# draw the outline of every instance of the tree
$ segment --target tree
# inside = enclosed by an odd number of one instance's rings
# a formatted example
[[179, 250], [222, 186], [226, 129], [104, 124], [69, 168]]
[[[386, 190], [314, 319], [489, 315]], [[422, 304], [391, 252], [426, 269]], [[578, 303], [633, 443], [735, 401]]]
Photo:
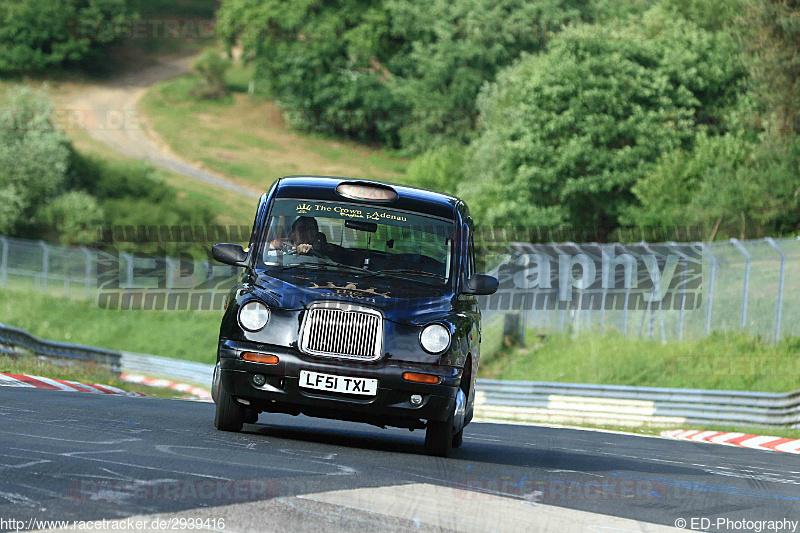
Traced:
[[565, 7], [563, 0], [548, 0], [533, 2], [522, 0], [432, 0], [428, 2], [408, 2], [404, 0], [388, 0], [385, 4], [392, 22], [391, 34], [407, 44], [407, 51], [394, 55], [388, 65], [391, 76], [388, 81], [394, 95], [411, 113], [410, 120], [400, 131], [403, 146], [418, 152], [437, 142], [465, 142], [471, 139], [477, 117], [476, 98], [482, 84], [493, 80], [497, 72], [514, 61], [523, 52], [537, 52], [543, 49], [548, 39], [568, 21], [579, 17], [579, 10]]
[[65, 136], [54, 128], [52, 120], [53, 106], [43, 93], [24, 87], [11, 90], [0, 129], [0, 194], [10, 202], [8, 211], [2, 216], [2, 231], [13, 232], [31, 224], [39, 207], [59, 194], [63, 189], [70, 162], [69, 142]]
[[257, 77], [267, 85], [284, 110], [287, 122], [295, 128], [346, 135], [365, 141], [395, 142], [392, 132], [399, 128], [403, 113], [385, 85], [385, 62], [397, 49], [389, 36], [387, 14], [382, 5], [366, 0], [336, 0], [329, 2], [274, 0], [224, 0], [218, 13], [218, 26], [223, 37], [230, 43], [241, 40], [245, 57], [254, 63]]
[[734, 135], [712, 137], [702, 134], [692, 150], [678, 150], [664, 155], [656, 166], [632, 189], [641, 204], [630, 210], [628, 220], [632, 224], [645, 226], [699, 225], [711, 241], [718, 236], [755, 237], [795, 230], [800, 222], [797, 170], [800, 160], [800, 142], [785, 144], [775, 139], [768, 139], [759, 144]]
[[85, 58], [97, 45], [109, 42], [116, 38], [116, 25], [130, 15], [126, 7], [126, 0], [63, 0], [56, 2], [49, 0], [3, 0], [0, 4], [0, 72], [18, 72], [37, 71], [68, 62], [77, 62]]
[[515, 60], [522, 51], [540, 51], [552, 32], [559, 30], [567, 19], [578, 17], [581, 11], [571, 5], [584, 6], [587, 0], [544, 0], [529, 2], [522, 0], [435, 0], [419, 3], [396, 0], [335, 0], [328, 2], [273, 0], [223, 0], [218, 15], [219, 29], [230, 45], [240, 38], [245, 56], [256, 65], [256, 76], [266, 82], [284, 110], [289, 124], [299, 129], [325, 131], [368, 141], [378, 141], [419, 153], [438, 142], [467, 142], [474, 128], [476, 96], [482, 84], [493, 79], [497, 71]]
[[666, 151], [692, 147], [702, 110], [720, 108], [731, 104], [744, 73], [737, 59], [735, 44], [723, 35], [708, 32], [687, 21], [666, 22], [658, 18], [649, 18], [612, 29], [588, 25], [573, 25], [549, 45], [548, 51], [537, 56], [527, 56], [499, 74], [495, 83], [485, 87], [478, 99], [483, 124], [465, 167], [466, 179], [458, 191], [473, 202], [480, 218], [490, 223], [556, 225], [565, 223], [598, 227], [601, 234], [612, 230], [635, 199], [631, 189]]
[[749, 0], [743, 15], [737, 22], [744, 51], [743, 57], [750, 71], [754, 91], [763, 107], [769, 113], [774, 113], [773, 128], [782, 135], [796, 134], [800, 128], [800, 121], [798, 113], [800, 109], [800, 0]]

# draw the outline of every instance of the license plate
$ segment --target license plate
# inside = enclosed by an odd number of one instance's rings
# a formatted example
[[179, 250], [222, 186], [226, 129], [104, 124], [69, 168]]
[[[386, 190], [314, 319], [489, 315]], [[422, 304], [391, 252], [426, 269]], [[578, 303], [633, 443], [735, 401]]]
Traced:
[[305, 388], [350, 394], [373, 396], [377, 395], [378, 380], [374, 379], [360, 378], [326, 374], [309, 371], [301, 370], [300, 375], [300, 387]]

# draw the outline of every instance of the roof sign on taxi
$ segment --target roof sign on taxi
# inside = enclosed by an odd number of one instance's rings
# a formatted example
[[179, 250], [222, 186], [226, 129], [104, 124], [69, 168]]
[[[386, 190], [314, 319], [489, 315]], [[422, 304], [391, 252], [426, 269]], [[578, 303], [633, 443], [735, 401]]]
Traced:
[[393, 189], [387, 186], [374, 184], [351, 183], [345, 182], [337, 186], [337, 192], [342, 196], [353, 199], [382, 202], [389, 202], [395, 200], [398, 196], [397, 192]]

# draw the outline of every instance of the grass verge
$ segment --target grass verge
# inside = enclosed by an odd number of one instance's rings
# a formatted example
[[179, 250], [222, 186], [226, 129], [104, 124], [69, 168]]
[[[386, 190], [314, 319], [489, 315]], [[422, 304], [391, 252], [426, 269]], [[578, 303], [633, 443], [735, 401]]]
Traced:
[[743, 390], [767, 392], [785, 392], [800, 389], [800, 337], [785, 338], [778, 344], [741, 333], [716, 333], [706, 338], [662, 344], [655, 340], [626, 337], [614, 331], [587, 333], [576, 336], [566, 333], [539, 335], [532, 330], [527, 333], [528, 347], [497, 349], [484, 345], [481, 365], [481, 377], [500, 379], [685, 388]]
[[165, 311], [111, 310], [101, 309], [92, 301], [55, 297], [39, 293], [9, 289], [0, 290], [0, 322], [24, 329], [35, 336], [49, 340], [97, 346], [111, 349], [153, 354], [208, 363], [215, 362], [221, 312], [209, 311]]
[[123, 381], [115, 374], [91, 362], [63, 362], [31, 356], [25, 356], [13, 357], [0, 355], [0, 373], [23, 374], [72, 381], [89, 384], [110, 385], [127, 391], [140, 392], [149, 396], [168, 398], [183, 396], [184, 394], [170, 389], [130, 383]]

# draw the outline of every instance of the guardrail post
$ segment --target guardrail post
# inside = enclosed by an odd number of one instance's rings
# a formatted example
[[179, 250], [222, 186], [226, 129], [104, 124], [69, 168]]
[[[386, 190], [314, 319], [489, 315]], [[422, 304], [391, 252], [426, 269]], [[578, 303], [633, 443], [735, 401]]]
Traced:
[[707, 299], [705, 332], [706, 336], [710, 336], [712, 310], [713, 306], [715, 275], [718, 261], [714, 254], [711, 251], [709, 246], [705, 243], [701, 243], [701, 246], [711, 260], [709, 282], [709, 290]]
[[43, 253], [42, 265], [43, 285], [43, 292], [47, 292], [48, 279], [49, 265], [49, 249], [47, 244], [43, 241], [39, 241], [40, 246], [42, 247]]
[[775, 242], [772, 238], [767, 237], [765, 240], [780, 256], [780, 262], [779, 279], [777, 299], [776, 310], [775, 326], [774, 330], [775, 342], [780, 341], [782, 313], [785, 273], [786, 253]]
[[730, 242], [742, 253], [745, 258], [745, 269], [744, 284], [742, 300], [740, 326], [745, 329], [747, 320], [747, 313], [748, 295], [751, 260], [750, 254], [742, 244], [736, 238], [731, 238]]
[[[685, 259], [683, 254], [680, 254], [680, 258], [678, 266], [681, 270], [681, 302], [679, 311], [678, 334], [678, 339], [683, 341], [684, 312], [685, 314], [686, 286], [686, 271], [689, 265], [688, 259], [685, 261], [686, 265], [685, 267], [681, 266]], [[675, 241], [669, 241], [667, 244], [677, 249], [678, 245]], [[672, 300], [674, 306], [674, 297]]]
[[84, 246], [80, 247], [84, 253], [85, 257], [85, 289], [87, 298], [91, 298], [91, 284], [92, 262], [92, 258], [90, 250]]
[[0, 242], [4, 243], [2, 253], [0, 260], [0, 283], [4, 288], [7, 283], [7, 272], [8, 250], [9, 245], [6, 237], [0, 237]]

